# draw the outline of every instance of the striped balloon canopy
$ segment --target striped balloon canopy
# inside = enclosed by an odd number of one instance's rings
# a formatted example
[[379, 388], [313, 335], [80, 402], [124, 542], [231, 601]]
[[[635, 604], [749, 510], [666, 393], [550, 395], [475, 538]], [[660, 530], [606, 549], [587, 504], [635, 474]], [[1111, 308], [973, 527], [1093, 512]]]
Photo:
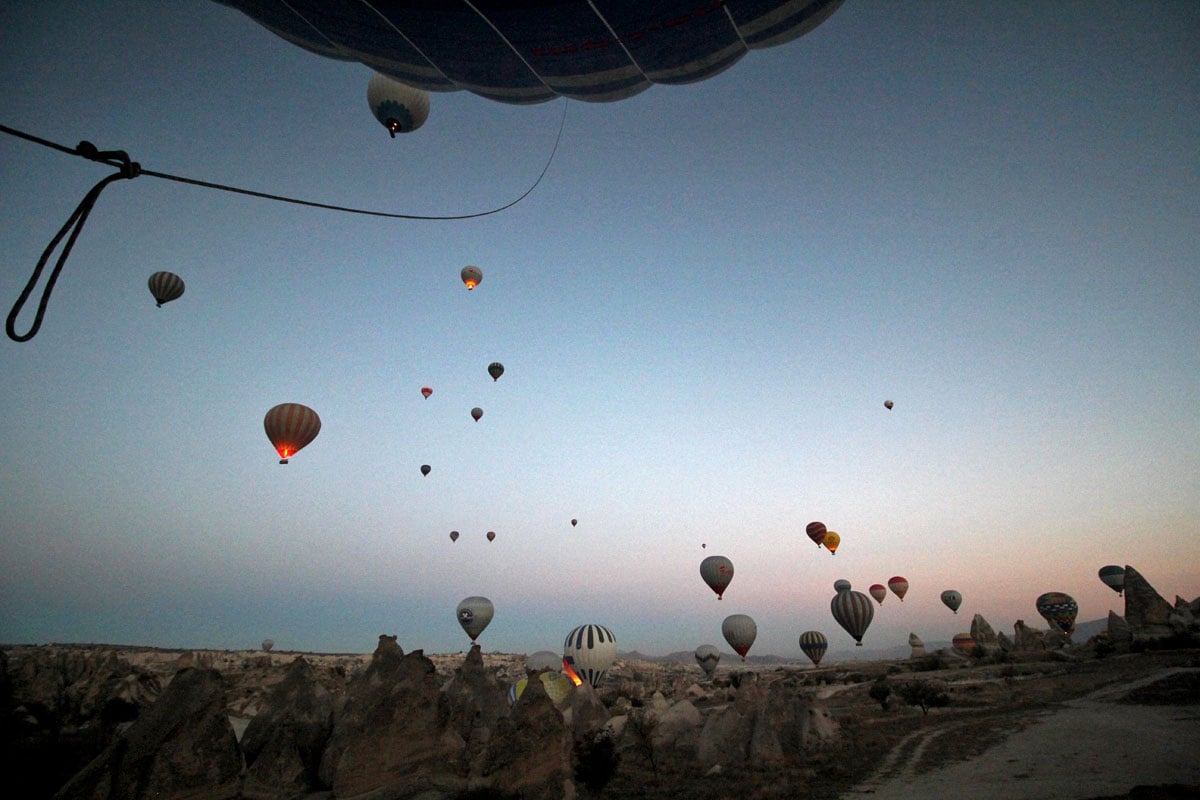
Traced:
[[148, 287], [156, 302], [157, 307], [161, 307], [163, 304], [179, 298], [185, 291], [184, 281], [176, 274], [164, 271], [152, 273], [148, 281]]
[[1125, 579], [1125, 569], [1117, 565], [1109, 565], [1101, 568], [1098, 573], [1100, 580], [1115, 591], [1121, 596], [1123, 592]]
[[280, 464], [287, 464], [290, 457], [314, 440], [321, 428], [321, 420], [314, 410], [304, 405], [296, 403], [282, 403], [271, 408], [264, 417], [264, 428], [267, 436], [280, 456]]
[[828, 641], [824, 634], [818, 631], [809, 630], [801, 634], [799, 638], [799, 645], [803, 653], [812, 660], [814, 666], [818, 666], [828, 647]]
[[563, 659], [564, 668], [577, 685], [585, 681], [594, 689], [604, 678], [616, 657], [617, 647], [613, 633], [605, 626], [594, 624], [577, 626], [567, 636], [564, 642]]
[[902, 601], [909, 588], [909, 583], [906, 578], [899, 576], [894, 576], [888, 580], [888, 588]]
[[831, 601], [831, 613], [840, 626], [856, 640], [856, 646], [862, 646], [862, 638], [873, 618], [874, 607], [870, 598], [866, 595], [857, 591], [847, 590], [836, 594]]
[[1076, 617], [1078, 612], [1078, 605], [1074, 598], [1062, 592], [1048, 592], [1039, 596], [1036, 601], [1036, 608], [1039, 614], [1054, 628], [1069, 636], [1074, 630]]

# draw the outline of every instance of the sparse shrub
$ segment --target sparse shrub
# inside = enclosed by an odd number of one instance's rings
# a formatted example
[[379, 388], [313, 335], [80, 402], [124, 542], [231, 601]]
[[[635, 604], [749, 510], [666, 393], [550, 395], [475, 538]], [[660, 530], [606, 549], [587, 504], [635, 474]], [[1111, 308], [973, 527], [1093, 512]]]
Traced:
[[1109, 637], [1097, 637], [1095, 640], [1094, 651], [1097, 658], [1104, 658], [1116, 651], [1116, 645]]
[[657, 772], [657, 767], [653, 737], [659, 723], [658, 716], [650, 709], [643, 708], [632, 711], [627, 717], [626, 730], [632, 733], [635, 741], [639, 747], [647, 757], [652, 769]]
[[891, 687], [889, 683], [885, 677], [881, 677], [873, 682], [869, 690], [869, 696], [874, 700], [880, 703], [882, 711], [887, 711], [890, 705]]
[[949, 705], [949, 697], [944, 685], [939, 681], [914, 680], [900, 684], [897, 691], [898, 695], [909, 705], [919, 706], [922, 710], [923, 714], [927, 714], [929, 708]]
[[591, 794], [596, 795], [600, 794], [615, 775], [619, 762], [619, 757], [612, 739], [607, 733], [601, 733], [593, 737], [588, 737], [575, 741], [575, 778], [586, 787]]

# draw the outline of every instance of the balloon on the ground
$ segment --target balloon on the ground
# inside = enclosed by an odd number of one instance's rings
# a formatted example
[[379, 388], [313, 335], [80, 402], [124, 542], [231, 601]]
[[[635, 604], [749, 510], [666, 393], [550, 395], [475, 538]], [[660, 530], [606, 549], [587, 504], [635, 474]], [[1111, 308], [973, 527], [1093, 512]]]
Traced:
[[715, 555], [704, 558], [700, 565], [700, 573], [703, 580], [717, 595], [720, 600], [724, 591], [730, 583], [734, 575], [734, 568], [730, 560], [724, 556]]
[[869, 587], [868, 592], [877, 602], [878, 604], [882, 605], [887, 593], [886, 587], [881, 584], [874, 584]]
[[420, 466], [420, 470], [423, 476], [427, 476], [431, 471], [431, 466], [427, 464]]
[[527, 671], [540, 671], [549, 670], [560, 671], [562, 667], [562, 656], [555, 652], [546, 650], [542, 650], [529, 654], [526, 658], [526, 662], [525, 666]]
[[563, 659], [564, 668], [577, 684], [586, 681], [594, 688], [598, 686], [615, 659], [617, 651], [615, 637], [607, 627], [594, 624], [577, 626], [567, 636], [564, 642]]
[[832, 615], [842, 628], [856, 640], [856, 646], [861, 646], [863, 637], [873, 618], [874, 607], [870, 598], [861, 592], [853, 591], [845, 591], [835, 595], [831, 601], [830, 607]]
[[824, 523], [817, 521], [812, 521], [806, 527], [806, 535], [820, 547], [827, 533], [827, 529]]
[[1100, 580], [1115, 591], [1121, 596], [1124, 588], [1125, 570], [1123, 567], [1116, 565], [1109, 565], [1100, 568], [1099, 573]]
[[844, 591], [848, 591], [852, 589], [852, 586], [849, 580], [845, 579], [836, 579], [833, 585], [836, 594]]
[[[576, 685], [562, 672], [542, 672], [537, 676], [555, 707], [561, 709], [569, 698]], [[520, 679], [509, 687], [508, 698], [510, 705], [515, 704], [528, 686], [529, 678], [525, 677]]]
[[813, 662], [814, 666], [818, 666], [828, 647], [828, 641], [824, 634], [818, 631], [809, 630], [801, 634], [799, 638], [799, 645], [803, 653]]
[[268, 438], [280, 456], [280, 464], [287, 464], [290, 457], [314, 440], [321, 428], [320, 418], [314, 410], [304, 405], [296, 403], [283, 403], [270, 408], [264, 418], [264, 429]]
[[424, 398], [428, 399], [433, 392], [432, 388], [428, 387], [422, 387], [421, 392]]
[[460, 535], [457, 530], [452, 530], [449, 535], [452, 542], [457, 541]]
[[460, 276], [464, 284], [469, 291], [474, 289], [482, 280], [482, 272], [478, 267], [469, 265], [461, 270]]
[[956, 614], [962, 602], [962, 596], [957, 590], [944, 590], [940, 596], [942, 602]]
[[840, 544], [841, 539], [839, 534], [833, 531], [827, 531], [821, 543], [824, 546], [828, 549], [831, 554], [835, 554]]
[[471, 416], [477, 423], [483, 415], [482, 408], [476, 407], [471, 410]]
[[704, 672], [707, 677], [711, 678], [717, 668], [720, 658], [720, 651], [714, 646], [710, 644], [698, 646], [694, 653], [694, 656], [698, 664]]
[[1054, 628], [1069, 636], [1074, 630], [1078, 607], [1077, 602], [1070, 596], [1061, 592], [1048, 592], [1039, 596], [1036, 601], [1036, 608], [1039, 614]]
[[156, 302], [156, 306], [160, 307], [165, 303], [178, 299], [185, 291], [184, 281], [176, 274], [164, 271], [152, 273], [148, 280], [148, 287]]
[[955, 634], [952, 640], [952, 645], [954, 649], [969, 655], [975, 648], [976, 643], [970, 633], [964, 633]]
[[490, 376], [493, 377], [494, 382], [499, 380], [497, 379], [502, 376], [504, 372], [504, 366], [499, 362], [493, 362], [488, 366], [487, 370]]
[[746, 614], [734, 614], [725, 618], [722, 623], [722, 633], [727, 642], [745, 662], [746, 655], [753, 644], [757, 634], [757, 627], [755, 621]]
[[325, 0], [296, 3], [255, 0], [217, 0], [238, 10], [291, 44], [331, 59], [358, 62], [428, 92], [465, 90], [497, 102], [526, 105], [561, 97], [590, 102], [611, 102], [631, 97], [656, 84], [680, 85], [705, 80], [728, 69], [750, 51], [782, 45], [809, 33], [835, 12], [843, 0], [658, 0], [652, 3], [561, 0], [554, 2], [520, 2], [502, 0], [485, 3], [366, 3], [361, 0]]
[[371, 112], [388, 131], [393, 138], [398, 133], [409, 133], [421, 127], [428, 119], [430, 108], [429, 94], [424, 90], [408, 85], [394, 78], [377, 72], [372, 77], [368, 83], [367, 98]]
[[494, 615], [494, 606], [487, 597], [473, 596], [466, 598], [459, 603], [456, 612], [459, 623], [470, 638], [474, 642], [479, 634], [487, 627]]
[[907, 579], [901, 576], [894, 576], [888, 580], [888, 588], [902, 601], [909, 588], [909, 583]]

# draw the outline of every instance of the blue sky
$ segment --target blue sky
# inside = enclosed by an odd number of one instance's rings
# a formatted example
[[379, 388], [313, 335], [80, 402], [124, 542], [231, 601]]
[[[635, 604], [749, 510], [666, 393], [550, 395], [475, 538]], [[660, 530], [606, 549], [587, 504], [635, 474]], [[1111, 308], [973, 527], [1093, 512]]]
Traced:
[[[884, 601], [865, 640], [868, 646], [949, 639], [980, 612], [999, 630], [1037, 619], [1033, 598], [1050, 589], [1074, 595], [1086, 620], [1123, 606], [1095, 574], [1103, 564], [1133, 564], [1168, 598], [1200, 594], [1200, 18], [1196, 3], [847, 3], [815, 31], [696, 85], [654, 88], [617, 104], [568, 103], [562, 141], [541, 185], [510, 211], [470, 221], [396, 221], [300, 208], [143, 177], [106, 189], [59, 280], [41, 333], [28, 344], [0, 343], [0, 642], [89, 641], [241, 649], [271, 636], [282, 649], [365, 652], [386, 632], [408, 649], [458, 651], [468, 642], [453, 617], [459, 599], [482, 593], [497, 605], [483, 647], [513, 652], [553, 649], [577, 623], [608, 625], [623, 649], [660, 653], [718, 643], [724, 615], [747, 612], [759, 622], [754, 652], [799, 656], [798, 633], [822, 629], [836, 650], [852, 644], [828, 614], [833, 580], [846, 577], [859, 589], [901, 573], [913, 584], [904, 603]], [[564, 104], [510, 107], [462, 93], [435, 94], [429, 122], [393, 141], [366, 110], [367, 67], [312, 56], [215, 2], [16, 3], [0, 7], [0, 122], [56, 142], [125, 149], [148, 169], [336, 204], [422, 215], [475, 213], [510, 202], [536, 179], [553, 147]], [[105, 168], [3, 135], [0, 139], [0, 297], [15, 301], [43, 247]], [[282, 468], [261, 429], [265, 410], [282, 401], [309, 404], [324, 421], [319, 438]], [[699, 580], [698, 562], [712, 553], [731, 557], [737, 574], [721, 602]], [[188, 282], [182, 299], [156, 310], [145, 279], [165, 268]], [[844, 537], [836, 557], [815, 548], [803, 531], [816, 518]], [[485, 280], [469, 294], [457, 279], [465, 263], [482, 267]], [[965, 596], [957, 617], [937, 600], [946, 587]], [[498, 359], [508, 371], [494, 383], [485, 368]]]

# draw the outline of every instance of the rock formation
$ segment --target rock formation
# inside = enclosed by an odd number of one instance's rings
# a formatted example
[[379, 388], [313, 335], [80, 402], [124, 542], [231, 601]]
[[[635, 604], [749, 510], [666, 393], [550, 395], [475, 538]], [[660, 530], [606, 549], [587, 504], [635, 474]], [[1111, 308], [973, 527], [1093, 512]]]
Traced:
[[976, 613], [973, 617], [970, 628], [970, 635], [975, 645], [983, 649], [986, 654], [994, 653], [1000, 649], [996, 634], [992, 627], [981, 614]]
[[927, 655], [925, 646], [921, 638], [914, 633], [910, 632], [908, 643], [912, 650], [910, 657], [914, 659], [925, 657]]
[[1125, 569], [1125, 618], [1131, 629], [1133, 641], [1137, 643], [1144, 643], [1155, 640], [1169, 638], [1173, 633], [1169, 623], [1172, 607], [1148, 582], [1136, 569], [1127, 565]]
[[526, 800], [573, 800], [575, 793], [572, 764], [573, 735], [544, 689], [542, 681], [530, 681], [512, 709], [512, 715], [500, 718], [481, 756], [472, 762], [471, 785], [477, 788], [486, 788], [498, 794], [516, 796]]
[[1122, 616], [1118, 615], [1113, 611], [1110, 610], [1107, 621], [1107, 632], [1111, 642], [1120, 649], [1127, 651], [1132, 641], [1132, 632], [1130, 626]]
[[1023, 620], [1017, 620], [1014, 626], [1014, 638], [1012, 646], [1012, 650], [1016, 652], [1044, 650], [1046, 646], [1042, 631], [1028, 627]]
[[480, 648], [477, 644], [472, 646], [462, 664], [443, 690], [449, 700], [450, 724], [464, 741], [469, 750], [481, 749], [499, 719], [508, 715], [510, 711], [505, 689], [484, 667]]

